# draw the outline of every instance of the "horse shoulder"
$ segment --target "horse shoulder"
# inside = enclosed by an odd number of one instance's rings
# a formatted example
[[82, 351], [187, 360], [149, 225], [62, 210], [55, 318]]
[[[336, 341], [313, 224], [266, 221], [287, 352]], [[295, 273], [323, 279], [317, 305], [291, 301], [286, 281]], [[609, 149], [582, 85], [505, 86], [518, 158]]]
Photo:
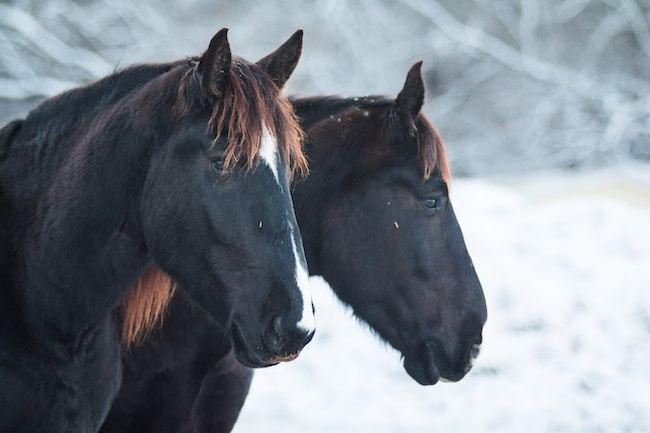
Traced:
[[[119, 348], [114, 329], [108, 320], [91, 328], [81, 343], [75, 347], [43, 342], [27, 336], [0, 339], [0, 415], [0, 431], [97, 431], [97, 420], [106, 417], [112, 397], [116, 394], [122, 377]], [[88, 398], [100, 395], [104, 398]]]

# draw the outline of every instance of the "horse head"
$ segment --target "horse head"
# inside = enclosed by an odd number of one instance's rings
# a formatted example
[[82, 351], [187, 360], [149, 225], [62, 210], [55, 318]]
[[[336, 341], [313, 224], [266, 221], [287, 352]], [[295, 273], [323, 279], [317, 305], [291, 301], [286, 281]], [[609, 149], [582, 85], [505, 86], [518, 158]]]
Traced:
[[308, 148], [309, 158], [315, 162], [308, 181], [295, 187], [294, 194], [298, 218], [304, 239], [311, 273], [322, 275], [341, 299], [352, 307], [355, 313], [402, 354], [406, 371], [420, 384], [434, 384], [441, 378], [453, 381], [460, 380], [469, 370], [478, 353], [486, 311], [484, 295], [467, 249], [449, 197], [450, 174], [443, 144], [436, 130], [421, 111], [425, 92], [419, 62], [410, 69], [403, 88], [395, 100], [376, 98], [354, 98], [354, 102], [332, 101], [331, 106], [341, 105], [324, 120], [317, 120], [305, 102], [294, 100], [310, 140]]
[[301, 131], [289, 102], [280, 90], [298, 62], [302, 45], [302, 31], [298, 32], [275, 51], [256, 63], [232, 56], [225, 28], [214, 36], [204, 54], [189, 61], [187, 66], [160, 78], [162, 82], [143, 88], [144, 106], [175, 79], [176, 84], [171, 105], [159, 100], [155, 109], [170, 110], [171, 125], [159, 125], [172, 131], [153, 153], [144, 181], [139, 223], [142, 228], [147, 249], [157, 265], [191, 293], [192, 297], [221, 324], [231, 331], [238, 359], [245, 365], [253, 367], [266, 366], [294, 358], [314, 334], [314, 319], [305, 260], [290, 193], [289, 182], [292, 171], [306, 170], [306, 161], [301, 150]]

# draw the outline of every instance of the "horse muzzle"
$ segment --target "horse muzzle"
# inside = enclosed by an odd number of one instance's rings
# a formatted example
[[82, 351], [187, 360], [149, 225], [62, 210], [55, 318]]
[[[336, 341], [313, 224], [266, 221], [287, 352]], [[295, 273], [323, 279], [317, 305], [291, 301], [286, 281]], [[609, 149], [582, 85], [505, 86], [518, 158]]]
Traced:
[[264, 333], [255, 345], [247, 344], [247, 340], [238, 325], [234, 322], [232, 327], [233, 343], [237, 359], [244, 365], [251, 368], [258, 368], [271, 366], [283, 362], [288, 362], [297, 358], [304, 346], [310, 342], [314, 335], [314, 331], [305, 331], [301, 328], [296, 326], [286, 326], [281, 316], [275, 316], [267, 327]]
[[263, 338], [264, 345], [270, 353], [274, 354], [270, 361], [275, 363], [292, 361], [297, 358], [303, 347], [310, 342], [314, 334], [313, 330], [306, 331], [300, 327], [296, 326], [286, 326], [284, 321], [281, 316], [275, 316], [272, 321]]
[[451, 382], [456, 382], [462, 379], [472, 368], [480, 351], [480, 344], [472, 344], [467, 347], [456, 362], [452, 362], [439, 343], [435, 341], [428, 341], [421, 344], [412, 351], [406, 354], [404, 360], [404, 367], [408, 374], [421, 385], [431, 385], [435, 384], [440, 380]]

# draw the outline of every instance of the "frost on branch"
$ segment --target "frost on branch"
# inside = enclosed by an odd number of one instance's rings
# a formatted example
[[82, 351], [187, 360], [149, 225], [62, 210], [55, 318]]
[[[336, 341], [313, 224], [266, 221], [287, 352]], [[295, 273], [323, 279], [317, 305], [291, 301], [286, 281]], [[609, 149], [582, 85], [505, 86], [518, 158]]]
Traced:
[[12, 117], [18, 102], [51, 95], [134, 62], [163, 61], [199, 53], [212, 34], [221, 27], [229, 27], [234, 51], [252, 60], [266, 54], [300, 27], [305, 31], [304, 54], [287, 90], [291, 94], [336, 93], [346, 95], [383, 94], [394, 95], [401, 87], [407, 70], [416, 60], [423, 60], [428, 90], [425, 110], [445, 138], [456, 175], [528, 170], [536, 168], [604, 165], [631, 158], [650, 160], [650, 5], [644, 0], [380, 0], [292, 0], [263, 2], [244, 0], [238, 2], [206, 0], [135, 2], [128, 0], [94, 0], [80, 3], [71, 0], [12, 0], [0, 3], [0, 97], [8, 102], [0, 104], [0, 123]]

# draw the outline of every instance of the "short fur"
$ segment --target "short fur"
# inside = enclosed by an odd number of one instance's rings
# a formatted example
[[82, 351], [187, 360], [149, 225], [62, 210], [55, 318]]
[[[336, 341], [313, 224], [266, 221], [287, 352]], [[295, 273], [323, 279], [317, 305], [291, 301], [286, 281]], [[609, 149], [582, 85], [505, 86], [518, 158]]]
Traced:
[[[211, 319], [238, 335], [234, 345], [239, 361], [250, 367], [271, 366], [282, 356], [296, 355], [310, 339], [313, 330], [298, 326], [306, 301], [296, 279], [296, 261], [305, 262], [289, 191], [289, 163], [305, 169], [296, 117], [280, 88], [296, 66], [303, 45], [300, 31], [267, 58], [278, 59], [258, 66], [236, 57], [232, 62], [225, 28], [214, 36], [207, 51], [200, 57], [168, 63], [136, 66], [49, 99], [29, 113], [25, 119], [13, 121], [0, 130], [0, 431], [61, 432], [97, 432], [119, 387], [121, 376], [119, 337], [111, 313], [132, 286], [136, 288], [124, 301], [125, 332], [129, 341], [157, 322], [173, 291], [172, 279], [178, 281]], [[255, 166], [260, 139], [237, 127], [251, 128], [255, 134], [265, 128], [278, 139], [278, 174], [264, 165]], [[222, 119], [229, 136], [216, 137], [212, 120], [214, 112], [227, 113]], [[218, 163], [223, 155], [231, 155], [228, 174]], [[234, 111], [254, 109], [252, 116]], [[268, 223], [263, 231], [257, 226], [262, 219]]]
[[[307, 135], [306, 151], [311, 163], [309, 178], [294, 183], [294, 201], [311, 274], [324, 276], [339, 297], [381, 337], [403, 354], [405, 371], [420, 384], [435, 384], [440, 377], [455, 381], [464, 377], [477, 353], [486, 316], [485, 300], [448, 198], [449, 169], [441, 138], [420, 110], [425, 96], [418, 63], [409, 72], [403, 90], [395, 100], [381, 97], [348, 98], [332, 97], [297, 98], [292, 100]], [[210, 320], [180, 287], [171, 302], [168, 318], [151, 337], [125, 355], [125, 378], [102, 432], [230, 432], [246, 399], [253, 372], [242, 367], [233, 356], [227, 330]]]
[[[305, 176], [308, 171], [307, 161], [302, 151], [303, 133], [290, 102], [280, 94], [278, 87], [265, 75], [261, 75], [258, 68], [236, 57], [225, 79], [229, 85], [225, 87], [223, 94], [213, 106], [208, 125], [214, 139], [225, 135], [231, 140], [223, 157], [225, 169], [231, 169], [241, 161], [252, 171], [259, 161], [259, 150], [264, 127], [269, 128], [269, 132], [276, 137], [280, 145], [279, 152], [283, 161], [291, 161], [287, 166], [290, 176], [294, 175]], [[122, 302], [122, 344], [127, 347], [142, 340], [154, 328], [161, 323], [164, 313], [175, 288], [175, 282], [157, 267], [153, 265], [134, 286]], [[182, 95], [182, 109], [177, 115], [186, 116], [193, 106], [192, 102], [203, 97], [202, 91], [195, 74], [200, 58], [193, 58], [187, 63], [193, 66], [186, 71], [185, 85], [178, 90]]]

